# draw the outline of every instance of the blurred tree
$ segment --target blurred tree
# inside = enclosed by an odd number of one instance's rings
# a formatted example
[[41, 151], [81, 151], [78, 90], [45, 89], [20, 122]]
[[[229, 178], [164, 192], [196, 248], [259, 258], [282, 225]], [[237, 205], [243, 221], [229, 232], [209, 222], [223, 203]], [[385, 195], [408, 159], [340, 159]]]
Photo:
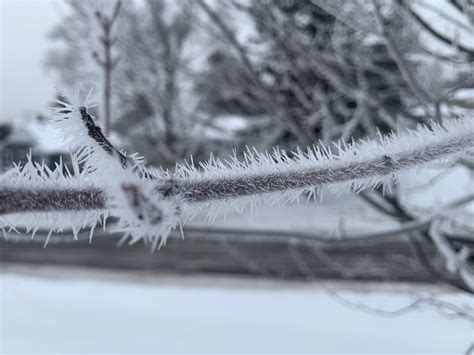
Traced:
[[[179, 3], [164, 1], [123, 2], [120, 7], [119, 3], [69, 0], [67, 4], [69, 10], [63, 21], [52, 33], [52, 37], [66, 46], [50, 51], [46, 65], [60, 73], [64, 86], [87, 88], [91, 85], [101, 87], [104, 91], [104, 108], [112, 104], [114, 116], [111, 128], [121, 135], [122, 142], [132, 150], [140, 150], [151, 163], [173, 165], [178, 160], [201, 149], [202, 139], [196, 139], [194, 128], [198, 123], [194, 116], [195, 101], [190, 93], [190, 59], [189, 50], [193, 45], [195, 15], [193, 1], [183, 1]], [[103, 110], [106, 118], [111, 108]], [[109, 34], [114, 23], [114, 35]], [[111, 101], [111, 92], [115, 95]], [[114, 74], [111, 82], [112, 69]]]
[[196, 147], [196, 140], [191, 139], [192, 127], [197, 123], [193, 121], [194, 102], [187, 92], [190, 80], [188, 76], [189, 66], [189, 59], [186, 52], [192, 44], [194, 25], [194, 17], [193, 2], [187, 1], [177, 4], [167, 1], [146, 1], [143, 6], [130, 5], [126, 11], [128, 27], [123, 47], [122, 61], [119, 72], [116, 90], [119, 98], [122, 114], [117, 117], [116, 129], [125, 135], [129, 135], [138, 140], [136, 148], [145, 153], [151, 162], [165, 164], [174, 164], [176, 160], [193, 152]]
[[98, 8], [94, 14], [97, 21], [100, 26], [101, 33], [100, 37], [101, 53], [100, 55], [98, 51], [93, 51], [92, 55], [97, 64], [100, 66], [103, 72], [104, 82], [104, 97], [103, 101], [104, 111], [104, 130], [107, 135], [110, 131], [111, 119], [112, 82], [112, 73], [118, 63], [119, 58], [114, 58], [112, 52], [114, 46], [118, 38], [113, 35], [113, 27], [118, 17], [121, 6], [121, 1], [116, 1], [112, 9], [111, 14], [106, 14]]
[[63, 83], [68, 87], [72, 85], [87, 86], [93, 85], [101, 88], [103, 92], [103, 100], [101, 104], [104, 130], [108, 134], [110, 130], [112, 95], [112, 73], [118, 62], [115, 49], [118, 39], [115, 25], [118, 19], [122, 1], [67, 0], [66, 5], [70, 13], [64, 17], [64, 22], [55, 27], [51, 34], [51, 38], [64, 44], [64, 48], [51, 50], [47, 58], [47, 66], [59, 71]]
[[223, 47], [215, 50], [209, 54], [206, 69], [198, 78], [195, 83], [195, 91], [199, 98], [200, 103], [199, 108], [213, 115], [228, 114], [233, 114], [249, 116], [265, 114], [267, 109], [264, 104], [259, 104], [260, 98], [255, 92], [259, 90], [255, 86], [255, 82], [249, 73], [245, 70], [241, 66], [238, 58]]
[[[254, 41], [261, 50], [257, 60], [241, 63], [245, 66], [252, 65], [254, 75], [259, 76], [260, 85], [255, 85], [255, 81], [246, 78], [253, 73], [236, 64], [231, 55], [210, 58], [207, 78], [198, 89], [204, 96], [210, 112], [216, 112], [216, 105], [220, 111], [235, 112], [236, 106], [243, 115], [262, 114], [275, 115], [276, 110], [300, 127], [299, 131], [284, 128], [269, 144], [291, 146], [297, 143], [305, 145], [320, 139], [326, 142], [334, 139], [375, 134], [375, 127], [386, 130], [394, 127], [411, 100], [405, 83], [397, 66], [382, 43], [371, 38], [362, 32], [345, 25], [311, 1], [280, 0], [251, 2], [247, 5], [234, 1], [235, 8], [249, 17], [256, 31]], [[228, 41], [232, 30], [225, 22], [220, 22], [216, 11], [201, 0], [201, 5], [215, 24], [220, 27]], [[262, 95], [259, 91], [266, 90], [273, 100], [261, 100]], [[304, 132], [305, 136], [298, 136], [298, 132]], [[236, 46], [235, 39], [229, 43]], [[201, 88], [207, 84], [209, 89]]]

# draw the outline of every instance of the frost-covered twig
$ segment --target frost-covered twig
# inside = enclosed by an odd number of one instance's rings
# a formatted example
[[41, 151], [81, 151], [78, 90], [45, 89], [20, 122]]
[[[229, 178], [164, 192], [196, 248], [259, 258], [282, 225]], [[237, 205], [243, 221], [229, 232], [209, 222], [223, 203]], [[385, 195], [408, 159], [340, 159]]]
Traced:
[[103, 192], [98, 189], [91, 188], [86, 190], [76, 189], [58, 189], [46, 188], [42, 189], [20, 188], [0, 188], [0, 215], [24, 212], [77, 211], [86, 210], [100, 210], [106, 207], [106, 198]]
[[474, 290], [474, 270], [469, 266], [468, 261], [471, 256], [471, 250], [466, 247], [462, 247], [460, 251], [458, 252], [454, 249], [440, 231], [443, 220], [436, 220], [431, 226], [429, 233], [430, 236], [438, 250], [445, 260], [446, 263], [446, 267], [450, 273], [459, 275], [469, 289]]
[[80, 106], [79, 110], [82, 120], [87, 130], [89, 137], [93, 139], [97, 144], [101, 148], [108, 154], [112, 156], [117, 156], [120, 161], [121, 165], [125, 168], [131, 163], [131, 160], [113, 146], [110, 141], [106, 138], [101, 129], [94, 121], [87, 111], [87, 108], [84, 106]]
[[87, 222], [81, 221], [81, 225], [95, 226], [94, 222], [101, 214], [118, 216], [120, 220], [120, 229], [137, 240], [144, 238], [154, 243], [164, 242], [170, 230], [203, 208], [224, 202], [246, 199], [258, 195], [272, 198], [295, 198], [304, 192], [316, 194], [316, 190], [326, 186], [337, 192], [371, 189], [390, 180], [401, 171], [441, 161], [452, 161], [474, 147], [474, 122], [466, 118], [450, 120], [443, 123], [385, 136], [380, 135], [377, 140], [334, 144], [332, 149], [319, 147], [308, 149], [307, 153], [299, 150], [291, 156], [283, 151], [275, 150], [270, 154], [248, 150], [242, 161], [235, 156], [226, 161], [213, 159], [196, 167], [191, 164], [180, 164], [174, 172], [166, 172], [145, 168], [142, 160], [134, 156], [128, 156], [116, 149], [103, 134], [88, 112], [86, 103], [64, 104], [56, 110], [56, 122], [64, 134], [72, 139], [73, 147], [77, 150], [73, 155], [74, 173], [63, 174], [64, 167], [60, 166], [53, 171], [30, 161], [24, 168], [18, 167], [0, 179], [0, 190], [4, 198], [0, 200], [0, 213], [74, 211], [94, 212]]
[[[167, 194], [182, 195], [187, 202], [199, 202], [300, 189], [312, 188], [327, 185], [348, 184], [347, 188], [357, 190], [369, 189], [383, 183], [385, 177], [391, 177], [400, 170], [414, 168], [445, 158], [473, 147], [474, 143], [473, 131], [451, 136], [438, 125], [434, 130], [424, 129], [400, 135], [382, 138], [377, 142], [366, 142], [360, 145], [337, 145], [338, 153], [333, 154], [327, 150], [319, 149], [311, 149], [306, 153], [298, 152], [293, 159], [280, 150], [268, 155], [248, 153], [246, 157], [247, 163], [240, 162], [235, 158], [228, 164], [218, 161], [211, 161], [206, 167], [204, 173], [191, 169], [184, 168], [184, 177], [181, 182], [173, 181], [159, 189], [167, 189]], [[413, 144], [417, 139], [421, 140], [419, 145]], [[335, 187], [344, 189], [344, 185]], [[188, 175], [193, 178], [188, 180]], [[423, 142], [424, 137], [428, 140]]]

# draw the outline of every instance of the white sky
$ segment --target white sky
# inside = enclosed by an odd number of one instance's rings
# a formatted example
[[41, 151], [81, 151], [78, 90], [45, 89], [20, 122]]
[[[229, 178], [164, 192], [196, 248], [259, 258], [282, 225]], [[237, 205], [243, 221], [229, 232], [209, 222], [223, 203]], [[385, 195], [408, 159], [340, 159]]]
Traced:
[[60, 21], [60, 7], [57, 0], [0, 0], [0, 14], [1, 18], [0, 25], [1, 36], [0, 47], [1, 56], [0, 87], [1, 100], [0, 111], [0, 121], [17, 121], [31, 118], [38, 112], [45, 112], [49, 101], [53, 97], [55, 84], [52, 74], [48, 74], [43, 65], [45, 58], [46, 52], [51, 43], [47, 36], [52, 27]]

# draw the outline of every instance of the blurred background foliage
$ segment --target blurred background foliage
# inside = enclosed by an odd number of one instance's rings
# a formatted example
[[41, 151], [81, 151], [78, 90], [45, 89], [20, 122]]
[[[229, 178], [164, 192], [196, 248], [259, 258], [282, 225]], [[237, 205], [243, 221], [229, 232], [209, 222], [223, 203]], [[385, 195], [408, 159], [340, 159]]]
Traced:
[[[440, 14], [420, 1], [389, 0], [381, 2], [378, 19], [375, 3], [363, 0], [353, 1], [232, 1], [215, 2], [195, 1], [80, 1], [68, 0], [68, 15], [50, 34], [57, 45], [48, 54], [47, 66], [61, 76], [62, 86], [74, 88], [78, 83], [84, 92], [91, 86], [104, 90], [104, 78], [109, 70], [111, 78], [112, 131], [129, 150], [142, 152], [150, 163], [168, 166], [192, 154], [195, 160], [205, 159], [211, 153], [227, 155], [234, 146], [239, 152], [246, 143], [264, 149], [277, 145], [287, 149], [340, 139], [358, 138], [426, 121], [431, 118], [458, 113], [461, 106], [473, 105], [456, 99], [456, 94], [472, 89], [473, 44], [462, 44], [462, 31], [472, 36], [472, 14], [464, 1], [447, 1], [442, 5], [449, 10], [443, 19], [456, 29], [437, 28]], [[101, 19], [111, 18], [116, 4], [120, 5], [117, 18], [110, 29], [110, 43], [105, 42]], [[105, 99], [99, 98], [98, 120], [104, 116]], [[107, 53], [106, 44], [111, 48], [108, 66], [104, 66]]]

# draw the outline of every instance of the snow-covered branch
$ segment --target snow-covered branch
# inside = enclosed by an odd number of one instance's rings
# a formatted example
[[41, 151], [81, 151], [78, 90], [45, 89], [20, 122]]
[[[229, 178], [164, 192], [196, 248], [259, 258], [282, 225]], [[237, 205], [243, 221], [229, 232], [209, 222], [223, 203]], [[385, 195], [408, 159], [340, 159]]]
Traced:
[[100, 128], [88, 113], [86, 103], [64, 104], [56, 109], [56, 123], [73, 145], [73, 172], [63, 171], [68, 169], [61, 164], [54, 170], [30, 161], [23, 167], [17, 167], [0, 178], [0, 213], [72, 211], [78, 216], [82, 212], [89, 212], [87, 221], [80, 221], [81, 226], [94, 226], [102, 215], [114, 215], [120, 218], [120, 229], [137, 240], [144, 239], [153, 242], [155, 246], [165, 241], [169, 231], [203, 208], [218, 203], [239, 200], [254, 202], [253, 196], [262, 195], [266, 198], [295, 198], [304, 192], [315, 194], [317, 189], [327, 187], [338, 192], [372, 189], [394, 178], [399, 172], [433, 163], [454, 161], [474, 147], [474, 122], [467, 118], [446, 121], [442, 124], [433, 123], [431, 127], [421, 126], [417, 129], [385, 136], [379, 135], [379, 139], [348, 143], [339, 142], [330, 147], [312, 147], [305, 152], [298, 150], [291, 154], [276, 149], [271, 153], [259, 153], [249, 149], [241, 160], [234, 156], [224, 162], [213, 158], [197, 167], [192, 164], [180, 164], [174, 172], [145, 168], [143, 161], [135, 155], [129, 156], [115, 148], [103, 134]]
[[450, 273], [459, 275], [469, 289], [474, 290], [474, 271], [469, 265], [468, 260], [471, 255], [471, 250], [464, 246], [458, 253], [440, 231], [444, 220], [437, 220], [430, 226], [429, 234], [435, 245], [442, 256], [445, 260], [447, 269]]
[[284, 151], [275, 150], [272, 154], [264, 154], [248, 151], [243, 162], [234, 157], [228, 162], [213, 160], [203, 165], [204, 171], [183, 166], [179, 172], [181, 177], [165, 187], [172, 194], [182, 195], [187, 202], [199, 202], [259, 194], [281, 192], [298, 189], [311, 189], [327, 185], [333, 186], [337, 190], [363, 190], [375, 187], [402, 170], [419, 167], [425, 164], [448, 158], [472, 148], [474, 144], [473, 123], [466, 120], [449, 122], [444, 126], [434, 124], [431, 128], [421, 127], [417, 130], [384, 137], [380, 136], [379, 140], [351, 144], [339, 143], [335, 144], [336, 152], [320, 147], [309, 149], [306, 153], [298, 150], [291, 159]]
[[6, 188], [0, 188], [0, 214], [8, 214], [26, 212], [45, 212], [56, 211], [60, 212], [67, 211], [96, 210], [104, 209], [106, 199], [104, 194], [100, 190], [91, 188], [87, 190], [62, 188], [58, 189], [46, 188], [42, 189], [16, 188], [8, 187]]

